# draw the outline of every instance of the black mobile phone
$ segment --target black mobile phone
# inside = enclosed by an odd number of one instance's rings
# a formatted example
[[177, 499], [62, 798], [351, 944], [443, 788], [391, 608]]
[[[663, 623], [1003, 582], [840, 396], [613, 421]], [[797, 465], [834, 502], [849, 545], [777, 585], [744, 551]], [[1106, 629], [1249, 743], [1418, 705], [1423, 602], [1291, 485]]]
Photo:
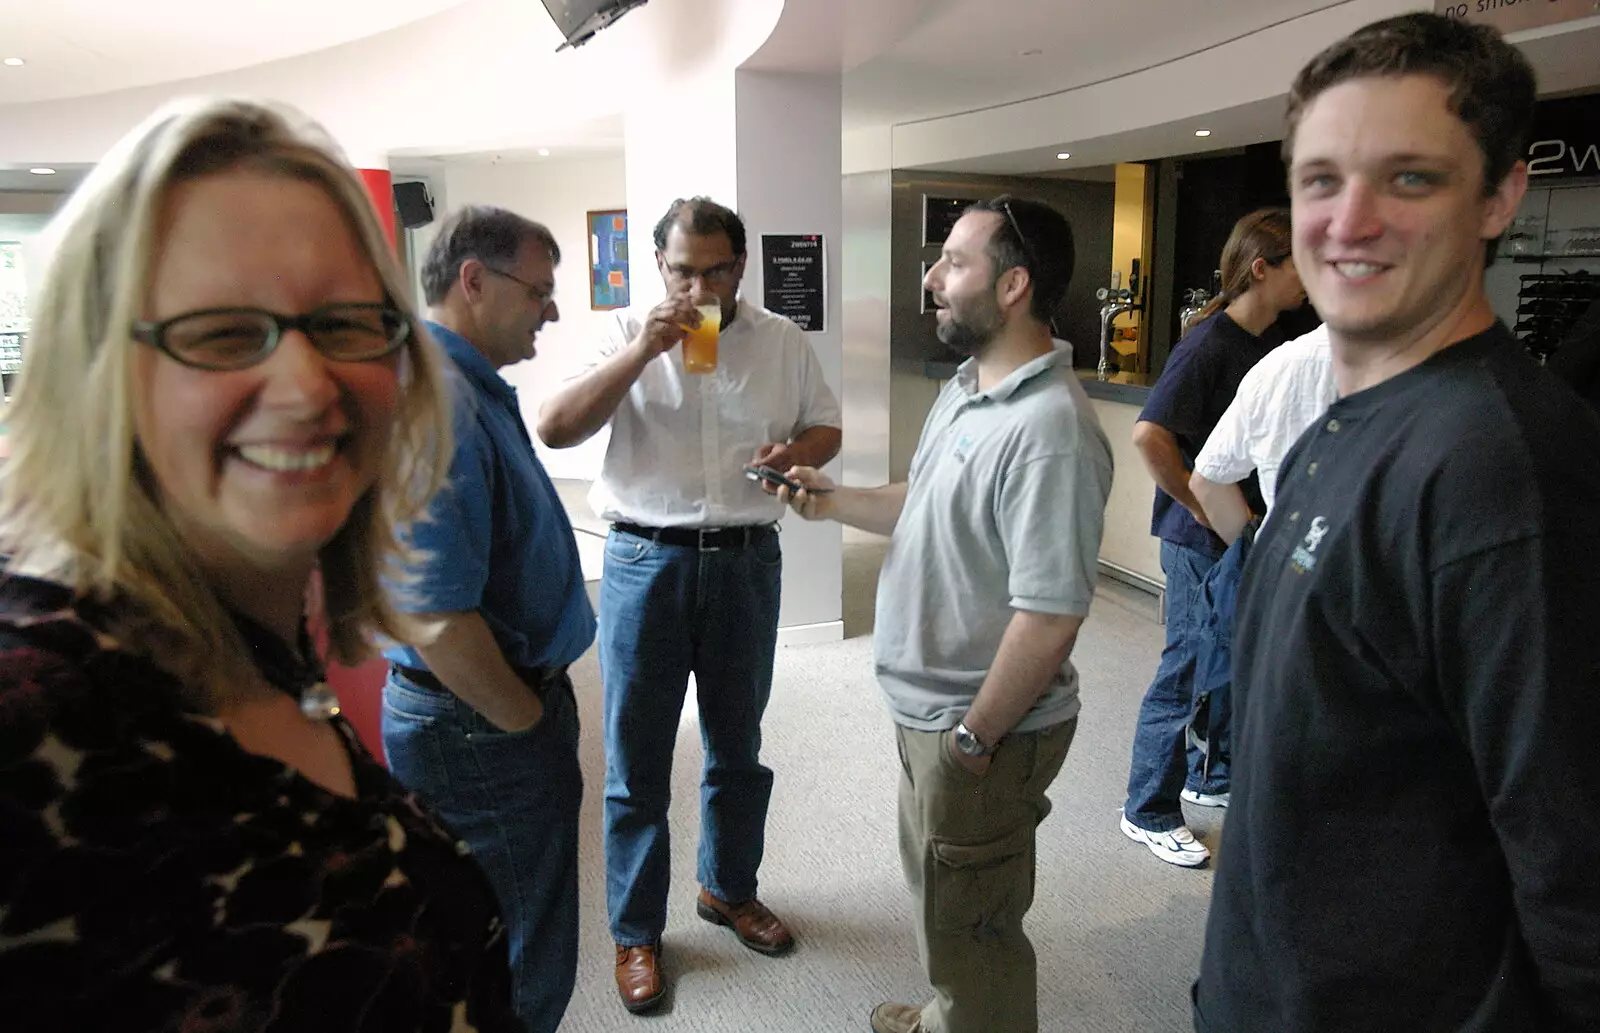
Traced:
[[814, 494], [827, 494], [830, 489], [807, 489], [798, 481], [783, 474], [776, 470], [766, 466], [745, 466], [745, 477], [753, 482], [765, 482], [775, 488], [782, 487], [787, 487], [793, 492], [798, 492], [802, 490], [809, 490]]

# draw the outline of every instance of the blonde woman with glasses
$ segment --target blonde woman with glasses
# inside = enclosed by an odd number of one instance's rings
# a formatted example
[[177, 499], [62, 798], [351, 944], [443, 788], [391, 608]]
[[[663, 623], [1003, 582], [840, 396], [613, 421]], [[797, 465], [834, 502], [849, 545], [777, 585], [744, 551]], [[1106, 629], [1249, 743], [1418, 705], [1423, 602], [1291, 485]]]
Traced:
[[399, 535], [439, 485], [450, 451], [448, 407], [437, 348], [418, 331], [404, 283], [360, 182], [321, 131], [292, 113], [246, 101], [197, 101], [163, 110], [117, 145], [57, 216], [20, 387], [7, 415], [11, 452], [0, 481], [0, 791], [0, 1016], [15, 1029], [513, 1030], [503, 931], [489, 886], [454, 838], [368, 755], [338, 712], [305, 627], [308, 605], [322, 611], [335, 659], [359, 660], [371, 635], [415, 642], [423, 630], [392, 607], [382, 586], [404, 551]]

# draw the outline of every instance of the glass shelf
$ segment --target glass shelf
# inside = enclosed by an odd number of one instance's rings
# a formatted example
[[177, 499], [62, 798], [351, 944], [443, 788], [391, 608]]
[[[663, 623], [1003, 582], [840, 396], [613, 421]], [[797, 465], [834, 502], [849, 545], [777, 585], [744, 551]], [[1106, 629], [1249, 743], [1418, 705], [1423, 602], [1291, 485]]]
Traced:
[[1522, 263], [1530, 263], [1560, 261], [1566, 259], [1585, 259], [1600, 258], [1600, 251], [1583, 251], [1581, 252], [1563, 252], [1540, 254], [1518, 254], [1506, 256], [1512, 261]]

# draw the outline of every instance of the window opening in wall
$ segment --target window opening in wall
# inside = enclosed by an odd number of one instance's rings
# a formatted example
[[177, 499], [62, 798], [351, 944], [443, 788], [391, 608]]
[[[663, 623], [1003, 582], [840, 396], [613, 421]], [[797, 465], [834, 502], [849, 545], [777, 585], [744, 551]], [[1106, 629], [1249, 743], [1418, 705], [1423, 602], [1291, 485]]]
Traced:
[[25, 270], [22, 244], [18, 241], [0, 241], [0, 379], [3, 383], [4, 397], [9, 400], [15, 375], [20, 369], [23, 347], [29, 327]]

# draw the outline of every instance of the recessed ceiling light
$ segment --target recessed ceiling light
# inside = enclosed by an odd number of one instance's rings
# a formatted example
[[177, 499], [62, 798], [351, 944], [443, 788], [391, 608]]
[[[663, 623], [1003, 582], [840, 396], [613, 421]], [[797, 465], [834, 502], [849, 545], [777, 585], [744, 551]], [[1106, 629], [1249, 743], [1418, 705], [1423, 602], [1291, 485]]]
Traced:
[[29, 169], [29, 172], [35, 175], [52, 175], [56, 174], [56, 169], [48, 167], [34, 167]]
[[1212, 132], [1208, 129], [1199, 129], [1194, 132], [1195, 137], [1209, 137]]
[[12, 67], [21, 67], [25, 65], [25, 60], [19, 57], [8, 57], [3, 60], [4, 65]]
[[1059, 160], [1066, 160], [1071, 157], [1070, 153], [1065, 151], [1057, 153], [1056, 158]]
[[1042, 49], [1036, 48], [1031, 48], [1020, 51], [1018, 56], [1026, 58], [1041, 56], [1044, 52]]
[[539, 156], [544, 157], [550, 156], [551, 151], [547, 148], [540, 148], [537, 152]]

